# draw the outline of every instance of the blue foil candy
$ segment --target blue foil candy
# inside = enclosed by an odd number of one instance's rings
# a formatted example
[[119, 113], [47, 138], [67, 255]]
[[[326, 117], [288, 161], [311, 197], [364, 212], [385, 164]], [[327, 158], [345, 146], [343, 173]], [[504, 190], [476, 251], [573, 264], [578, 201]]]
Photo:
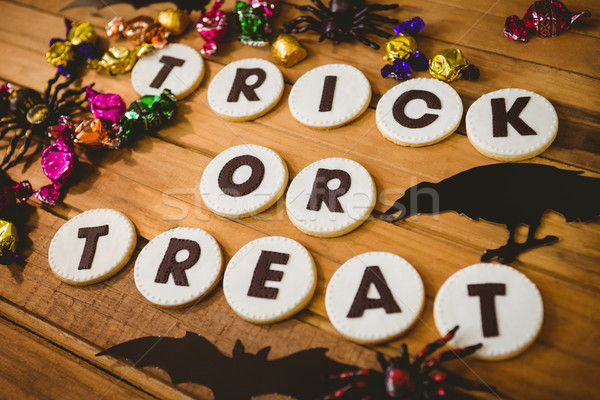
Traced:
[[399, 79], [399, 80], [408, 78], [411, 75], [409, 63], [405, 60], [399, 58], [395, 58], [392, 65], [386, 64], [381, 70], [381, 74], [383, 78], [388, 78]]
[[402, 22], [393, 28], [393, 32], [397, 35], [402, 34], [406, 34], [411, 35], [418, 32], [423, 29], [424, 25], [424, 21], [419, 17], [414, 17], [414, 18], [406, 20]]

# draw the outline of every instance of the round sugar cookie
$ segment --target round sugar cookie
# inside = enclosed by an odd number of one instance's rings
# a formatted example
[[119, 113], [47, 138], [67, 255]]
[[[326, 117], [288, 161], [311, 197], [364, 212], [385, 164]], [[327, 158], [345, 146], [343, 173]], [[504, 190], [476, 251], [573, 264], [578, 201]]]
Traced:
[[286, 208], [288, 216], [294, 225], [303, 232], [310, 235], [321, 237], [337, 237], [349, 232], [361, 225], [369, 216], [375, 204], [376, 198], [375, 186], [369, 173], [364, 167], [355, 161], [343, 158], [327, 158], [315, 162], [306, 167], [294, 178], [289, 187], [286, 199]]
[[327, 129], [338, 127], [360, 116], [368, 107], [371, 97], [371, 88], [367, 79], [359, 69], [347, 64], [329, 64], [312, 69], [301, 76], [293, 86], [288, 99], [290, 111], [299, 122], [312, 128]]
[[241, 317], [249, 321], [257, 323], [272, 323], [288, 318], [306, 306], [312, 297], [315, 289], [317, 280], [315, 264], [309, 252], [299, 243], [289, 238], [273, 236], [257, 239], [245, 245], [232, 257], [226, 269], [223, 282], [224, 293], [227, 301], [234, 311]]
[[75, 285], [85, 285], [99, 282], [108, 278], [115, 274], [125, 266], [134, 251], [137, 240], [136, 229], [132, 222], [124, 215], [117, 211], [109, 209], [92, 209], [79, 214], [61, 226], [52, 239], [49, 248], [48, 258], [51, 269], [62, 281]]
[[540, 331], [543, 319], [543, 305], [540, 293], [536, 287], [525, 275], [506, 265], [481, 263], [470, 266], [460, 270], [447, 279], [437, 293], [434, 303], [434, 317], [437, 329], [443, 335], [456, 326], [460, 326], [458, 333], [449, 343], [454, 347], [462, 347], [482, 343], [483, 347], [476, 352], [475, 356], [483, 359], [496, 360], [510, 358], [522, 352], [534, 342]]
[[272, 205], [283, 195], [288, 183], [288, 172], [286, 164], [280, 156], [271, 149], [257, 145], [238, 145], [225, 150], [214, 158], [204, 170], [200, 184], [200, 192], [205, 205], [216, 214], [231, 218], [239, 218], [257, 214], [267, 209]]
[[509, 88], [495, 91], [483, 95], [472, 104], [466, 114], [466, 128], [468, 139], [477, 150], [486, 156], [500, 161], [520, 161], [536, 156], [548, 148], [555, 139], [558, 129], [558, 116], [552, 104], [545, 98], [533, 92], [522, 89]]
[[437, 79], [415, 78], [401, 83], [388, 90], [381, 98], [377, 105], [376, 112], [376, 123], [383, 136], [394, 143], [405, 146], [416, 147], [429, 145], [439, 142], [453, 133], [459, 126], [463, 112], [463, 107], [461, 99], [457, 92], [448, 84]]
[[222, 257], [220, 248], [216, 240], [203, 229], [178, 227], [162, 233], [151, 240], [141, 251], [136, 261], [134, 269], [134, 279], [137, 288], [144, 297], [153, 304], [166, 307], [178, 307], [187, 305], [204, 297], [218, 284], [222, 271]]
[[325, 304], [328, 316], [333, 326], [344, 336], [352, 340], [363, 343], [376, 343], [392, 339], [402, 334], [412, 326], [421, 313], [425, 299], [424, 287], [419, 274], [406, 260], [394, 254], [385, 252], [370, 252], [353, 257], [342, 265], [335, 273], [328, 284], [325, 299]]
[[165, 88], [170, 89], [177, 99], [182, 99], [190, 94], [198, 87], [204, 76], [205, 72], [204, 62], [200, 54], [190, 46], [175, 43], [166, 45], [164, 48], [155, 50], [139, 59], [132, 70], [131, 77], [134, 90], [141, 95], [159, 95]]
[[281, 97], [284, 87], [283, 77], [279, 69], [272, 63], [262, 59], [254, 58], [249, 58], [232, 62], [223, 68], [213, 79], [208, 88], [208, 102], [211, 108], [223, 118], [234, 121], [248, 121], [264, 115], [276, 105]]

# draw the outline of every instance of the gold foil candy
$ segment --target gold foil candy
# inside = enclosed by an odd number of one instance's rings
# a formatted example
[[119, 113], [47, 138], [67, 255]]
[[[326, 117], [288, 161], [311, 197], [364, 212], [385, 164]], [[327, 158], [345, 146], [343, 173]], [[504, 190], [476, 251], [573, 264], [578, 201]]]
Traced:
[[4, 220], [0, 220], [0, 259], [6, 258], [10, 258], [15, 253], [17, 249], [18, 239], [17, 230], [14, 224], [10, 222]]
[[429, 61], [429, 70], [431, 75], [435, 78], [447, 82], [452, 82], [461, 78], [462, 72], [469, 64], [462, 52], [458, 49], [451, 48], [443, 50], [435, 54]]
[[54, 66], [65, 66], [70, 62], [74, 61], [75, 57], [75, 53], [70, 42], [57, 41], [51, 45], [49, 49], [46, 54], [47, 61]]
[[388, 64], [393, 64], [395, 58], [404, 59], [417, 50], [417, 44], [415, 39], [411, 36], [401, 34], [388, 39], [386, 46], [386, 54], [384, 57], [384, 61]]
[[179, 35], [183, 33], [186, 29], [190, 22], [189, 14], [177, 8], [171, 8], [161, 11], [158, 15], [157, 20], [159, 24], [163, 26], [169, 32], [174, 35]]
[[137, 61], [138, 58], [137, 53], [138, 48], [131, 50], [124, 47], [112, 47], [104, 53], [100, 60], [93, 60], [87, 64], [89, 68], [96, 68], [99, 66], [104, 68], [111, 74], [123, 74], [129, 72], [133, 67]]
[[72, 22], [71, 28], [66, 39], [74, 45], [77, 45], [84, 42], [94, 45], [97, 38], [93, 27], [90, 23], [82, 21]]
[[294, 36], [287, 34], [280, 34], [272, 45], [272, 54], [275, 59], [286, 67], [291, 67], [307, 57], [307, 52], [304, 48]]

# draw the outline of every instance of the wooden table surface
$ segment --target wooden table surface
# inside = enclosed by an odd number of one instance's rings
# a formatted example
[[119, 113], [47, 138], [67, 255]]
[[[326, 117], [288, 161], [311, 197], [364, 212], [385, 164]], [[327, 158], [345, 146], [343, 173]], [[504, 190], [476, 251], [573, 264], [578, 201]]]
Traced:
[[[80, 155], [80, 172], [61, 203], [51, 210], [31, 199], [26, 207], [25, 262], [0, 268], [0, 398], [212, 398], [209, 389], [193, 383], [173, 385], [164, 371], [150, 367], [135, 369], [132, 364], [109, 357], [95, 357], [98, 351], [121, 342], [148, 335], [182, 336], [187, 329], [204, 336], [229, 355], [237, 338], [253, 353], [270, 344], [272, 359], [312, 347], [328, 346], [330, 358], [375, 369], [375, 350], [396, 356], [403, 341], [413, 353], [438, 336], [433, 319], [433, 298], [444, 281], [456, 271], [478, 262], [484, 249], [500, 247], [507, 239], [505, 226], [473, 221], [450, 212], [438, 216], [416, 216], [395, 225], [373, 218], [351, 233], [335, 239], [320, 239], [302, 234], [288, 220], [282, 200], [258, 217], [236, 220], [217, 217], [204, 206], [197, 190], [202, 171], [215, 155], [232, 146], [250, 142], [276, 150], [288, 163], [291, 178], [313, 161], [341, 155], [359, 162], [372, 174], [379, 194], [376, 211], [384, 211], [406, 188], [424, 180], [435, 182], [472, 167], [495, 162], [475, 151], [465, 136], [464, 122], [450, 138], [430, 147], [404, 148], [384, 139], [375, 125], [375, 107], [382, 94], [398, 83], [379, 76], [383, 53], [356, 43], [318, 43], [316, 34], [297, 35], [310, 53], [307, 59], [291, 68], [280, 67], [286, 81], [284, 97], [272, 111], [253, 122], [233, 123], [219, 119], [207, 105], [207, 86], [216, 73], [229, 62], [251, 56], [272, 60], [269, 48], [253, 48], [237, 43], [233, 27], [227, 43], [220, 46], [217, 56], [206, 60], [207, 74], [197, 91], [180, 103], [173, 123], [123, 149]], [[585, 171], [586, 176], [600, 177], [600, 2], [572, 0], [566, 5], [573, 11], [590, 10], [594, 16], [578, 21], [572, 30], [550, 40], [532, 36], [527, 44], [510, 41], [501, 34], [505, 18], [511, 14], [524, 15], [530, 0], [433, 0], [425, 2], [401, 2], [399, 10], [385, 14], [402, 20], [420, 15], [427, 25], [417, 39], [419, 49], [428, 55], [445, 48], [458, 46], [481, 71], [480, 80], [452, 82], [462, 99], [465, 111], [479, 96], [497, 89], [515, 87], [531, 90], [549, 99], [557, 110], [560, 123], [557, 139], [547, 151], [529, 162]], [[481, 398], [524, 399], [600, 399], [600, 350], [600, 223], [566, 223], [559, 213], [546, 213], [537, 235], [558, 235], [558, 243], [524, 253], [512, 265], [538, 285], [545, 307], [543, 329], [532, 347], [517, 357], [502, 362], [486, 362], [468, 358], [465, 363], [449, 363], [447, 368], [498, 387], [498, 395]], [[226, 303], [221, 287], [199, 304], [181, 309], [162, 309], [149, 304], [135, 288], [132, 266], [140, 249], [157, 234], [177, 226], [203, 227], [222, 245], [226, 263], [245, 243], [262, 236], [279, 235], [293, 238], [309, 249], [316, 261], [318, 276], [317, 292], [307, 308], [289, 320], [273, 325], [258, 326], [238, 318]], [[339, 266], [349, 258], [367, 251], [388, 251], [404, 257], [420, 272], [426, 289], [426, 304], [420, 321], [401, 338], [378, 346], [363, 346], [342, 338], [332, 327], [325, 312], [324, 295], [328, 281]], [[102, 27], [114, 16], [156, 15], [167, 3], [140, 10], [121, 4], [98, 10], [86, 7], [60, 11], [68, 0], [17, 0], [0, 2], [0, 80], [41, 91], [54, 70], [44, 59], [50, 37], [64, 37], [63, 17], [90, 21], [104, 38]], [[58, 228], [69, 218], [92, 208], [113, 208], [126, 214], [135, 223], [139, 236], [137, 249], [128, 265], [112, 279], [83, 288], [62, 283], [50, 272], [47, 255], [49, 243]], [[304, 72], [321, 65], [340, 61], [362, 69], [372, 85], [373, 95], [369, 109], [357, 120], [333, 131], [316, 131], [303, 126], [291, 117], [286, 100], [292, 85]], [[82, 84], [96, 83], [96, 90], [120, 93], [128, 104], [137, 98], [128, 75], [110, 76], [104, 71], [84, 73]], [[48, 183], [39, 164], [42, 141], [31, 149], [25, 161], [8, 172], [14, 180], [28, 179], [36, 188]], [[285, 2], [275, 24], [276, 32], [284, 22], [300, 13]], [[179, 41], [200, 50], [204, 40], [192, 28]], [[233, 8], [233, 1], [227, 0], [225, 10]]]

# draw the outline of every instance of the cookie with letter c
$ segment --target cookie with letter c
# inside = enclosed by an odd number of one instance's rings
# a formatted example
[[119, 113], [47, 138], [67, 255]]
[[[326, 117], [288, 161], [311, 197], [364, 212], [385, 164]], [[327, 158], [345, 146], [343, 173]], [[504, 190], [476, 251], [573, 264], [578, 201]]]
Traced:
[[255, 323], [273, 323], [290, 317], [308, 304], [315, 290], [317, 278], [315, 265], [311, 255], [301, 244], [289, 238], [273, 236], [257, 239], [245, 245], [232, 257], [226, 269], [223, 282], [223, 288], [227, 302], [240, 317]]
[[208, 102], [211, 108], [221, 117], [233, 121], [246, 121], [255, 119], [267, 113], [277, 104], [283, 92], [284, 86], [283, 76], [278, 68], [272, 63], [262, 59], [254, 58], [249, 58], [232, 62], [223, 68], [213, 79], [208, 88]]
[[180, 100], [192, 93], [198, 86], [204, 77], [205, 71], [204, 61], [199, 53], [191, 47], [183, 44], [168, 44], [164, 48], [155, 50], [138, 60], [131, 73], [132, 84], [135, 91], [141, 95], [160, 95], [164, 89], [169, 89]]
[[216, 214], [231, 218], [239, 218], [257, 214], [267, 209], [272, 205], [283, 195], [288, 182], [288, 172], [286, 164], [280, 156], [271, 149], [257, 145], [240, 145], [229, 148], [218, 155], [208, 164], [203, 173], [200, 184], [200, 192], [205, 205]]
[[543, 319], [543, 305], [540, 293], [534, 284], [524, 274], [506, 265], [481, 263], [470, 266], [460, 270], [447, 279], [437, 293], [434, 303], [434, 316], [436, 327], [442, 335], [459, 325], [459, 333], [449, 342], [452, 347], [463, 347], [479, 343], [484, 345], [475, 353], [475, 357], [491, 360], [500, 360], [518, 355], [533, 343], [541, 330]]
[[85, 285], [95, 283], [107, 279], [122, 269], [126, 264], [134, 251], [137, 239], [135, 226], [126, 216], [117, 211], [109, 209], [93, 209], [79, 214], [61, 226], [52, 239], [49, 248], [48, 258], [51, 269], [62, 281], [75, 285]]

